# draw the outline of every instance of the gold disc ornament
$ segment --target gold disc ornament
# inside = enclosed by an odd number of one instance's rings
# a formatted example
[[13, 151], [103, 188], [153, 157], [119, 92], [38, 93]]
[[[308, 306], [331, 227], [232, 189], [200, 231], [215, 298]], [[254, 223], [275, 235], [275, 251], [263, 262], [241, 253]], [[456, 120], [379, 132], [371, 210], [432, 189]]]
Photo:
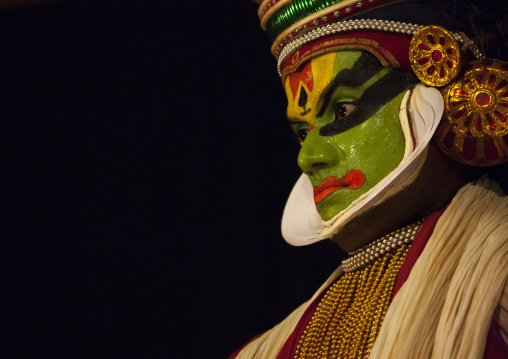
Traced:
[[483, 61], [479, 60], [471, 63], [471, 67], [460, 80], [441, 90], [445, 104], [445, 112], [436, 133], [439, 146], [446, 154], [458, 161], [472, 166], [490, 166], [508, 161], [508, 63], [497, 60], [491, 60]]
[[440, 87], [448, 85], [459, 73], [461, 69], [461, 61], [459, 45], [451, 33], [445, 29], [439, 26], [430, 25], [422, 28], [413, 36], [410, 43], [409, 56], [412, 69], [416, 75], [424, 84], [435, 87]]

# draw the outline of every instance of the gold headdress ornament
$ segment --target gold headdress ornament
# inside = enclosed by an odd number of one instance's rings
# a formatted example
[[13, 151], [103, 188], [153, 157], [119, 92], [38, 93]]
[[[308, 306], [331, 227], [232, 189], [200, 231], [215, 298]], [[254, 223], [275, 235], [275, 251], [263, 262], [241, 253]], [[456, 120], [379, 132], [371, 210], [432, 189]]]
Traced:
[[473, 166], [490, 166], [508, 161], [508, 63], [497, 60], [486, 59], [482, 51], [462, 32], [452, 33], [441, 26], [433, 25], [427, 26], [388, 20], [387, 11], [378, 11], [384, 8], [404, 6], [408, 9], [415, 5], [393, 0], [255, 0], [260, 5], [258, 13], [262, 26], [272, 41], [272, 52], [278, 61], [277, 68], [283, 80], [308, 60], [327, 52], [356, 48], [372, 53], [385, 66], [408, 68], [426, 85], [438, 88], [443, 95], [445, 106], [443, 118], [435, 135], [440, 148], [449, 156], [458, 161]]

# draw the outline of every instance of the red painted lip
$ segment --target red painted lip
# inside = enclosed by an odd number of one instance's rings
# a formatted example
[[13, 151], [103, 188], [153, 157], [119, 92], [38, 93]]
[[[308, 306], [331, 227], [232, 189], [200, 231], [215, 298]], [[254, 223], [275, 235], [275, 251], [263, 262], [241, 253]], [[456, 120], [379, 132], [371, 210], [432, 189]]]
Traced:
[[337, 190], [344, 188], [355, 189], [362, 187], [365, 182], [365, 177], [364, 173], [360, 170], [354, 170], [349, 172], [339, 179], [336, 177], [328, 177], [324, 179], [318, 187], [313, 187], [314, 193], [314, 200], [316, 205], [321, 202], [334, 192]]

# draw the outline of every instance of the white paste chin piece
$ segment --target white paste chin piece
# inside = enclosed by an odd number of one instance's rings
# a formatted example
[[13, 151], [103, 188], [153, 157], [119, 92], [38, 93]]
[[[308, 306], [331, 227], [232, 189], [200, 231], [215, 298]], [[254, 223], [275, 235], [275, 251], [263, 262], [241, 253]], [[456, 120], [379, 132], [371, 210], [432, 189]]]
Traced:
[[284, 210], [281, 228], [283, 236], [288, 243], [297, 246], [307, 245], [315, 242], [319, 240], [319, 235], [323, 230], [323, 226], [315, 205], [313, 195], [313, 187], [307, 175], [302, 174], [297, 181], [289, 197]]
[[[398, 166], [382, 180], [367, 192], [354, 201], [344, 210], [328, 221], [322, 221], [314, 204], [313, 189], [307, 175], [302, 174], [293, 188], [286, 204], [283, 215], [281, 228], [284, 239], [291, 245], [300, 246], [311, 244], [323, 239], [330, 238], [335, 234], [350, 220], [399, 192], [416, 178], [426, 158], [427, 146], [435, 131], [443, 113], [444, 105], [443, 99], [439, 91], [434, 88], [428, 87], [420, 83], [412, 91], [409, 107], [408, 102], [410, 91], [408, 91], [401, 102], [399, 115], [406, 145], [404, 158]], [[412, 143], [411, 135], [409, 129], [407, 112], [409, 115], [416, 143], [413, 150], [408, 144]]]

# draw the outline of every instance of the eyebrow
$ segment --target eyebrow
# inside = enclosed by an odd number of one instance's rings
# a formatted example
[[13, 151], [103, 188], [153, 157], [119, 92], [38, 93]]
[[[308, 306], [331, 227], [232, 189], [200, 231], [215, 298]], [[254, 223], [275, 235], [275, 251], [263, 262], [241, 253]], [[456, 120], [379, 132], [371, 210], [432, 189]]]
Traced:
[[384, 68], [377, 58], [369, 53], [363, 52], [359, 58], [358, 58], [350, 69], [344, 69], [338, 72], [327, 88], [324, 97], [324, 101], [316, 117], [322, 117], [329, 104], [332, 95], [339, 86], [357, 87], [362, 85]]

